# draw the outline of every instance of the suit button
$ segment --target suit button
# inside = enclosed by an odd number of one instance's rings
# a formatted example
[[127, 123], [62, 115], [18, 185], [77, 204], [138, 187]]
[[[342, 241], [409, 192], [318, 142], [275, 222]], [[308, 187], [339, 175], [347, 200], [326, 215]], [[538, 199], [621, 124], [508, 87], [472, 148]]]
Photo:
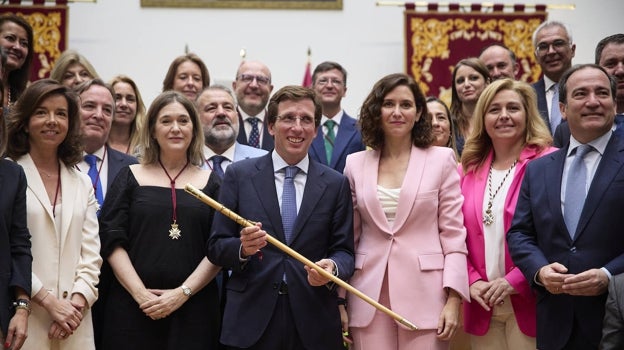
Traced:
[[67, 290], [66, 292], [65, 290], [62, 295], [63, 298], [67, 298], [68, 294]]
[[570, 252], [575, 253], [577, 249], [574, 245], [573, 247], [570, 248]]

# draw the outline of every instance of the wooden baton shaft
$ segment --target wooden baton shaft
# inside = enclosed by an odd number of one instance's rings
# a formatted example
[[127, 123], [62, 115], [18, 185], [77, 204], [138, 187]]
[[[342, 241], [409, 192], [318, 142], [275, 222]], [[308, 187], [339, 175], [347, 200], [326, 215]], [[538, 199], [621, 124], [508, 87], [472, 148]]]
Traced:
[[[335, 276], [329, 273], [319, 266], [302, 255], [267, 233], [267, 241], [282, 251], [309, 267], [313, 269], [326, 278], [355, 295], [369, 304], [388, 315], [400, 323], [412, 330], [416, 330], [419, 328], [398, 314], [381, 304], [371, 298], [346, 282]], [[194, 196], [203, 202], [235, 222], [244, 227], [248, 227], [255, 226], [255, 223], [244, 218], [227, 208], [217, 201], [213, 199], [190, 184], [185, 185], [185, 191]]]

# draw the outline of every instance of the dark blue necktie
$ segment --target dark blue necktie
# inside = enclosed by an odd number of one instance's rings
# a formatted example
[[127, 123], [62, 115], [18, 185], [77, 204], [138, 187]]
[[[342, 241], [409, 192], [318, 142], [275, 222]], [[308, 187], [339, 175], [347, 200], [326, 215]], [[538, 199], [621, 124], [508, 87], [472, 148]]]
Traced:
[[249, 145], [253, 147], [260, 148], [259, 139], [260, 138], [258, 124], [259, 120], [255, 117], [251, 117], [246, 120], [251, 124], [252, 128], [249, 137]]
[[296, 193], [294, 183], [294, 178], [299, 170], [299, 168], [295, 166], [289, 166], [285, 168], [285, 176], [283, 188], [281, 213], [284, 232], [287, 244], [291, 244], [293, 229], [297, 215]]
[[222, 163], [226, 158], [224, 156], [218, 155], [214, 155], [216, 156], [211, 157], [212, 163], [213, 161], [213, 167], [212, 169], [222, 180], [224, 176], [224, 171], [221, 165]]
[[574, 159], [568, 171], [565, 195], [564, 212], [564, 219], [571, 238], [574, 238], [587, 193], [587, 168], [584, 159], [585, 155], [594, 149], [591, 145], [584, 144], [577, 146]]
[[102, 206], [104, 199], [101, 184], [99, 177], [99, 172], [97, 166], [97, 157], [92, 154], [87, 154], [84, 158], [85, 162], [90, 165], [89, 166], [88, 174], [91, 179], [97, 201], [100, 207]]

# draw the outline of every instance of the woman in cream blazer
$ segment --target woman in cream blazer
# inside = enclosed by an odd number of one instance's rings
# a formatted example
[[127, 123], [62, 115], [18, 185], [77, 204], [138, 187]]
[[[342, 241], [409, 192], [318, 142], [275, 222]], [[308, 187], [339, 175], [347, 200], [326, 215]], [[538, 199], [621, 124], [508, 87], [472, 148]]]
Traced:
[[355, 272], [350, 282], [353, 286], [415, 324], [419, 329], [412, 332], [356, 297], [349, 295], [347, 311], [355, 349], [447, 349], [449, 340], [457, 328], [461, 299], [468, 299], [465, 235], [461, 210], [462, 201], [455, 157], [451, 149], [429, 146], [433, 140], [424, 96], [413, 79], [403, 74], [392, 74], [378, 81], [362, 107], [360, 119], [363, 140], [374, 149], [353, 154], [347, 158], [345, 174], [350, 180], [354, 206]]
[[33, 269], [32, 276], [32, 311], [29, 324], [28, 337], [22, 349], [94, 349], [93, 330], [91, 320], [90, 307], [97, 298], [97, 286], [101, 259], [99, 253], [98, 223], [96, 215], [97, 205], [90, 179], [73, 168], [83, 155], [80, 146], [80, 122], [77, 104], [73, 92], [54, 81], [45, 79], [35, 82], [29, 86], [13, 109], [8, 126], [10, 143], [7, 149], [7, 155], [23, 167], [28, 182], [27, 195], [27, 218], [32, 240]]

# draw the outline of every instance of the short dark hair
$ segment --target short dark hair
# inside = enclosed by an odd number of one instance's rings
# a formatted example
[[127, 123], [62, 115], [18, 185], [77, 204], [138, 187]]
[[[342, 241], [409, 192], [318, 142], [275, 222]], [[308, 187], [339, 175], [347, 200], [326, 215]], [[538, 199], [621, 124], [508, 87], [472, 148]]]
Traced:
[[607, 45], [612, 43], [617, 44], [624, 44], [624, 34], [620, 33], [616, 34], [614, 34], [606, 37], [599, 41], [599, 42], [596, 47], [595, 52], [595, 64], [599, 64], [602, 54], [602, 52]]
[[605, 74], [608, 79], [610, 83], [610, 88], [612, 96], [614, 100], [616, 99], [617, 89], [617, 83], [614, 77], [607, 73], [607, 71], [602, 67], [596, 64], [578, 64], [571, 67], [565, 71], [559, 81], [559, 102], [567, 104], [567, 89], [568, 91], [567, 82], [571, 75], [580, 70], [585, 69], [595, 69], [599, 70]]
[[419, 86], [412, 77], [402, 73], [395, 73], [386, 76], [376, 82], [371, 91], [365, 100], [361, 108], [359, 122], [364, 143], [374, 149], [379, 149], [383, 147], [385, 142], [384, 135], [381, 125], [381, 108], [386, 95], [399, 86], [407, 86], [411, 91], [414, 96], [416, 108], [421, 114], [419, 119], [413, 127], [411, 135], [413, 144], [418, 147], [423, 148], [430, 146], [434, 139], [431, 120], [428, 115], [427, 110], [426, 99]]
[[43, 101], [51, 96], [58, 95], [62, 96], [66, 99], [68, 107], [68, 131], [65, 138], [58, 148], [58, 156], [63, 163], [67, 166], [73, 166], [82, 160], [82, 155], [83, 149], [81, 139], [81, 122], [76, 94], [69, 88], [52, 79], [42, 79], [33, 83], [25, 90], [20, 98], [10, 111], [8, 119], [8, 137], [11, 141], [7, 144], [7, 156], [13, 159], [17, 159], [30, 151], [30, 146], [28, 134], [26, 130], [30, 120], [35, 111], [43, 102]]
[[291, 86], [286, 86], [277, 91], [270, 99], [267, 109], [268, 126], [269, 125], [275, 124], [277, 116], [279, 103], [283, 101], [298, 101], [306, 99], [310, 99], [314, 104], [315, 109], [314, 113], [315, 127], [319, 127], [322, 115], [322, 107], [316, 93], [312, 89], [300, 86], [290, 85]]
[[325, 61], [316, 66], [313, 72], [312, 77], [312, 81], [313, 85], [316, 81], [316, 78], [318, 74], [329, 71], [335, 69], [341, 72], [343, 76], [343, 83], [346, 88], [347, 82], [347, 72], [339, 63], [331, 61]]

